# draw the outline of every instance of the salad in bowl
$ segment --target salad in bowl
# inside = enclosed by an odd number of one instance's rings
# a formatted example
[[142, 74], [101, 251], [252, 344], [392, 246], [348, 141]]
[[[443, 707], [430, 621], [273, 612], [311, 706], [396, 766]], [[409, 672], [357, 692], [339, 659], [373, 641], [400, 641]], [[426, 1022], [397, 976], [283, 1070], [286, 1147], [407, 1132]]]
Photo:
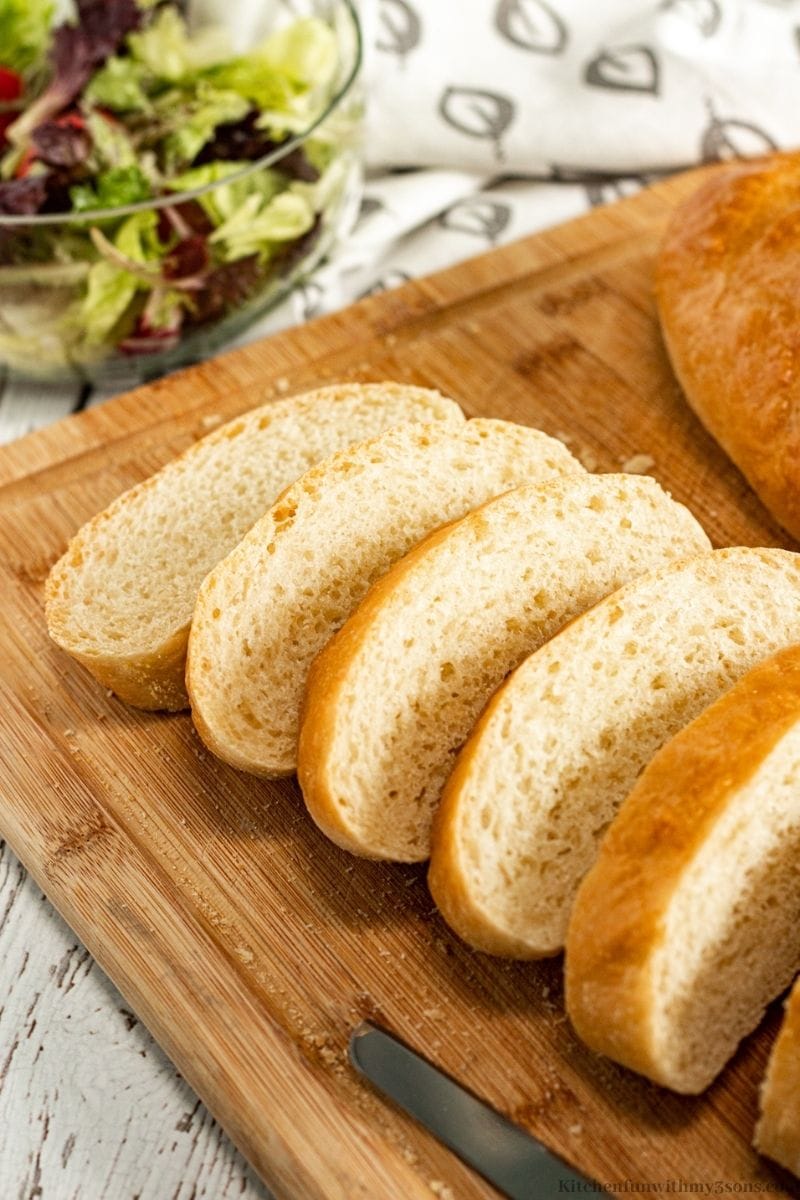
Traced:
[[0, 0], [0, 363], [35, 376], [63, 374], [68, 368], [95, 379], [135, 370], [142, 378], [208, 353], [247, 326], [318, 261], [353, 218], [359, 191], [361, 105], [355, 84], [360, 58], [359, 28], [350, 0], [282, 4], [236, 2], [188, 5], [168, 0], [79, 0], [62, 7], [49, 0]]

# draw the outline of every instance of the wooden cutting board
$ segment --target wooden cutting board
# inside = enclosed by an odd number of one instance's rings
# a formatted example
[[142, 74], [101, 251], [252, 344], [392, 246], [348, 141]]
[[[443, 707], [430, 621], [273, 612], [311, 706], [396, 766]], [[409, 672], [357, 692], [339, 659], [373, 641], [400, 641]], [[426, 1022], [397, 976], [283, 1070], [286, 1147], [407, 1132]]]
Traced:
[[47, 641], [42, 615], [42, 586], [49, 567], [81, 522], [222, 420], [270, 398], [336, 379], [397, 379], [439, 388], [461, 401], [467, 413], [524, 421], [565, 439], [589, 467], [614, 471], [636, 456], [649, 455], [654, 475], [697, 514], [717, 544], [791, 545], [684, 405], [660, 343], [652, 300], [652, 260], [670, 208], [695, 182], [685, 176], [563, 226], [157, 383], [15, 443], [0, 453], [0, 559], [5, 617], [0, 635], [0, 831], [275, 1193], [293, 1200], [412, 1200], [433, 1195], [469, 1200], [497, 1193], [358, 1079], [345, 1061], [348, 1033], [363, 1016], [379, 1019], [618, 1196], [645, 1182], [677, 1195], [712, 1189], [800, 1195], [793, 1182], [750, 1151], [759, 1082], [779, 1015], [777, 1006], [713, 1088], [698, 1100], [676, 1097], [585, 1051], [563, 1016], [561, 961], [517, 965], [473, 953], [452, 936], [432, 908], [423, 868], [359, 862], [329, 844], [308, 821], [294, 782], [266, 782], [238, 774], [205, 753], [187, 716], [142, 715], [118, 702]]

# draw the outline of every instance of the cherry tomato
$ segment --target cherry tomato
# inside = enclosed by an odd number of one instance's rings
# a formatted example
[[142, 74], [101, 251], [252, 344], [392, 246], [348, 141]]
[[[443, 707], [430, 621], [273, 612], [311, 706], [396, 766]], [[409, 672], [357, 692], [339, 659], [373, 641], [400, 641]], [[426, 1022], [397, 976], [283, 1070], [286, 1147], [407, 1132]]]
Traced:
[[16, 72], [6, 67], [0, 65], [0, 102], [9, 102], [17, 100], [21, 97], [23, 90], [23, 84], [22, 77]]

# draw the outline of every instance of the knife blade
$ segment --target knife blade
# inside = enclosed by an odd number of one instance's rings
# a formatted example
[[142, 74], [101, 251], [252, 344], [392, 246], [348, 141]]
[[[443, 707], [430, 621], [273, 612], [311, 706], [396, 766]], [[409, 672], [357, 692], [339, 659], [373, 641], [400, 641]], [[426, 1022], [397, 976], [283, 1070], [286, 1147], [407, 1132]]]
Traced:
[[349, 1045], [350, 1060], [354, 1068], [424, 1126], [466, 1163], [511, 1200], [536, 1200], [571, 1192], [586, 1192], [597, 1186], [569, 1166], [528, 1133], [511, 1122], [451, 1077], [432, 1064], [393, 1035], [365, 1020], [352, 1032]]

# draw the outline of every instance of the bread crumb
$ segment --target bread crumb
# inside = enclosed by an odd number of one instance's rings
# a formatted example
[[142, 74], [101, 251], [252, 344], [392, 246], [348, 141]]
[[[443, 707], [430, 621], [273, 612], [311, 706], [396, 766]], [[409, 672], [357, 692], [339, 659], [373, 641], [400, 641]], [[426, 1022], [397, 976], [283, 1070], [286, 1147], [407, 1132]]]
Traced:
[[623, 473], [642, 474], [648, 472], [655, 464], [655, 460], [649, 455], [643, 453], [639, 453], [630, 457], [622, 463], [622, 469]]
[[598, 460], [595, 454], [587, 448], [583, 448], [575, 451], [575, 455], [587, 471], [592, 472], [596, 470], [598, 466]]
[[583, 1125], [579, 1122], [571, 1124], [568, 1128], [569, 1132], [574, 1135], [580, 1135], [583, 1131]]
[[217, 413], [210, 413], [203, 416], [201, 420], [201, 426], [206, 429], [209, 429], [220, 424], [222, 420], [222, 416]]
[[563, 431], [558, 431], [555, 433], [555, 437], [562, 442], [567, 445], [574, 442], [574, 437], [570, 434]]
[[454, 1195], [451, 1188], [441, 1180], [430, 1180], [429, 1185], [431, 1192], [442, 1200], [454, 1200]]
[[290, 385], [288, 379], [285, 377], [280, 377], [275, 382], [275, 387], [278, 392], [282, 394], [288, 392]]

